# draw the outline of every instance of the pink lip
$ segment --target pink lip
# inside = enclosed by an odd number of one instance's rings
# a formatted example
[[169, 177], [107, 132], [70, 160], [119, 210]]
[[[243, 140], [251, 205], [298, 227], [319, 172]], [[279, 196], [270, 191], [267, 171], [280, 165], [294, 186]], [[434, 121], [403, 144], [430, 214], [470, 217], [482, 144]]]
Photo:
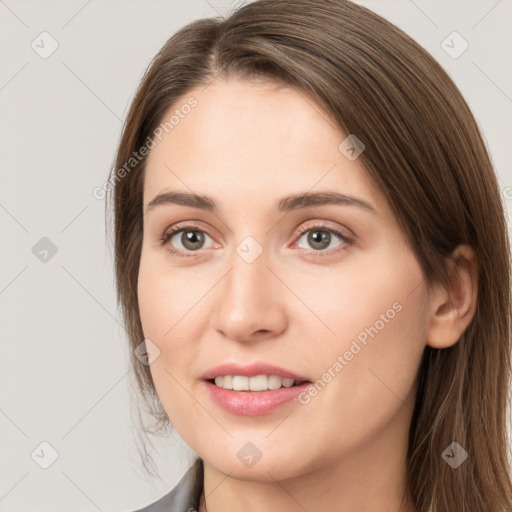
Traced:
[[257, 362], [249, 365], [243, 366], [232, 363], [223, 364], [210, 369], [200, 376], [202, 379], [209, 380], [213, 379], [218, 376], [233, 375], [251, 376], [264, 375], [276, 375], [281, 377], [290, 378], [296, 381], [307, 381], [308, 378], [294, 373], [280, 367], [270, 364]]
[[[210, 369], [201, 376], [204, 385], [211, 399], [219, 406], [231, 413], [249, 416], [255, 416], [269, 413], [288, 402], [295, 399], [311, 382], [305, 377], [294, 373], [277, 366], [265, 363], [254, 363], [250, 365], [242, 366], [232, 363], [227, 363]], [[240, 391], [228, 390], [217, 386], [211, 382], [216, 376], [239, 375], [250, 377], [260, 375], [275, 375], [301, 382], [301, 384], [287, 388], [283, 387], [274, 390], [258, 391]]]
[[228, 390], [217, 386], [206, 379], [203, 383], [209, 393], [212, 400], [219, 406], [231, 413], [249, 416], [255, 416], [269, 413], [288, 402], [294, 399], [312, 383], [306, 382], [299, 385], [287, 388], [283, 387], [275, 390], [259, 391], [240, 391]]

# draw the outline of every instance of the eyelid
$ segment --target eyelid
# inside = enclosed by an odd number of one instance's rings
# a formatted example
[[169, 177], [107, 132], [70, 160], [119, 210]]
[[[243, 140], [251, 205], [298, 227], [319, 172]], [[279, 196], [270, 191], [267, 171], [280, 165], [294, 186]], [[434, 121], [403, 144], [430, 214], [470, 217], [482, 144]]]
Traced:
[[298, 228], [296, 234], [301, 235], [308, 231], [316, 229], [323, 230], [336, 233], [348, 241], [352, 241], [355, 239], [355, 235], [352, 231], [347, 228], [337, 225], [331, 226], [330, 221], [322, 220], [316, 220], [307, 222], [302, 225]]

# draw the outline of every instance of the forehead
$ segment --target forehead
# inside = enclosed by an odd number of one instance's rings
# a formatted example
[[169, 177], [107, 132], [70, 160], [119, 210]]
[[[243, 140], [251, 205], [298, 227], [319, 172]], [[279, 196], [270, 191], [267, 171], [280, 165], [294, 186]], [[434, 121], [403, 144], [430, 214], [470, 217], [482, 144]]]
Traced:
[[[259, 190], [266, 197], [271, 192], [280, 195], [308, 190], [317, 184], [321, 189], [329, 188], [364, 196], [375, 203], [379, 192], [359, 160], [349, 161], [339, 147], [346, 137], [322, 108], [304, 93], [282, 84], [270, 81], [248, 81], [237, 79], [222, 80], [190, 90], [174, 103], [164, 117], [163, 122], [174, 116], [172, 126], [162, 133], [161, 140], [155, 139], [156, 145], [148, 155], [144, 188], [144, 200], [146, 204], [155, 195], [168, 188], [190, 189], [210, 195], [224, 190], [256, 199]], [[195, 103], [193, 108], [183, 107]]]

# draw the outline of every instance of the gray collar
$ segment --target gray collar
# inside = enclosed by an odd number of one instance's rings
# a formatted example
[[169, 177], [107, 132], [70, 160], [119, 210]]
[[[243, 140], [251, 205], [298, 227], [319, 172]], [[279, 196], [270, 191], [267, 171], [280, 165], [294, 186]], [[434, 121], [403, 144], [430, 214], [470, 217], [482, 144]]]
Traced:
[[135, 512], [188, 512], [192, 509], [196, 512], [199, 508], [199, 502], [201, 494], [203, 490], [203, 464], [201, 459], [197, 458], [178, 483], [172, 490], [157, 501]]

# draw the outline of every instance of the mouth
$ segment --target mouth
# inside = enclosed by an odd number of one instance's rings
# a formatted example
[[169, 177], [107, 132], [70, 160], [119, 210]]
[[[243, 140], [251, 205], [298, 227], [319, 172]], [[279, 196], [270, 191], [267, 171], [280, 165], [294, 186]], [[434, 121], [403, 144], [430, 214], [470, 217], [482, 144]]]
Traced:
[[261, 416], [272, 412], [285, 405], [295, 402], [299, 396], [312, 382], [305, 377], [280, 367], [264, 363], [256, 363], [246, 366], [241, 366], [237, 364], [228, 363], [211, 369], [201, 376], [208, 397], [218, 406], [233, 415], [254, 416]]
[[311, 383], [307, 380], [295, 380], [295, 379], [278, 375], [268, 375], [263, 374], [255, 376], [235, 375], [221, 375], [206, 380], [217, 387], [229, 390], [245, 392], [261, 392], [299, 386], [305, 383]]

